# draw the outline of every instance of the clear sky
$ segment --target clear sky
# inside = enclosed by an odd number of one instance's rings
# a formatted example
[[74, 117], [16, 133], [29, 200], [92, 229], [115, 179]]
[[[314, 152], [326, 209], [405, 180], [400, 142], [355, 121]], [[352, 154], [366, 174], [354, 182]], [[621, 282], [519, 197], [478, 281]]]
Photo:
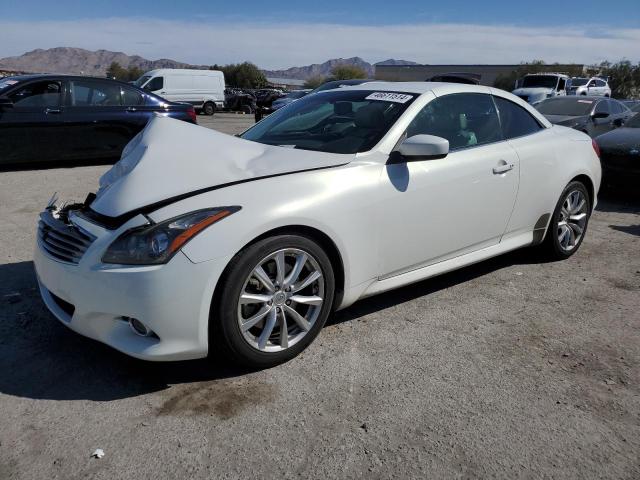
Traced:
[[595, 62], [605, 59], [616, 61], [624, 57], [634, 61], [640, 60], [640, 0], [576, 0], [572, 1], [532, 0], [440, 0], [436, 2], [415, 0], [366, 0], [277, 1], [137, 0], [129, 1], [51, 0], [0, 0], [0, 57], [21, 54], [30, 49], [66, 46], [123, 51], [151, 58], [167, 57], [195, 63], [208, 63], [252, 60], [264, 67], [282, 67], [323, 61], [331, 57], [361, 56], [370, 61], [378, 61], [389, 57], [402, 58], [428, 63], [503, 63], [540, 58], [549, 61]]

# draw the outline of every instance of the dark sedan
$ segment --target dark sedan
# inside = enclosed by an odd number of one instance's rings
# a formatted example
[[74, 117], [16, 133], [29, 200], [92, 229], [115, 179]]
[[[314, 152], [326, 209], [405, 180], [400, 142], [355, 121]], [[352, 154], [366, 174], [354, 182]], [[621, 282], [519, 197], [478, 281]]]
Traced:
[[3, 78], [0, 82], [0, 161], [1, 165], [58, 161], [109, 161], [118, 159], [124, 147], [146, 124], [155, 113], [196, 124], [196, 116], [192, 105], [172, 103], [128, 84], [108, 79], [77, 76], [55, 75], [26, 75]]
[[547, 99], [535, 106], [551, 123], [570, 127], [582, 131], [593, 138], [623, 125], [634, 114], [627, 107], [617, 100], [603, 97], [569, 96], [561, 96]]
[[609, 132], [599, 136], [595, 140], [600, 149], [601, 155], [601, 160], [604, 177], [607, 181], [618, 183], [629, 181], [637, 183], [640, 179], [640, 112], [625, 123], [624, 127]]

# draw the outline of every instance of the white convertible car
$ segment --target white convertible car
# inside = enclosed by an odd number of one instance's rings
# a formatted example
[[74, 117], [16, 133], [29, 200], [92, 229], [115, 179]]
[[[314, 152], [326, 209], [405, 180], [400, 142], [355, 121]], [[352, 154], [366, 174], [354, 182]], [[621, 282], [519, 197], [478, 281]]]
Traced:
[[35, 265], [43, 300], [54, 315], [70, 328], [132, 356], [149, 360], [191, 359], [217, 352], [246, 365], [265, 368], [295, 357], [318, 335], [329, 314], [361, 299], [522, 247], [541, 244], [551, 256], [561, 260], [574, 254], [583, 240], [600, 185], [601, 171], [597, 148], [585, 133], [551, 124], [533, 108], [509, 93], [488, 87], [440, 83], [394, 83], [372, 82], [308, 96], [265, 118], [237, 138], [167, 118], [157, 117], [127, 146], [120, 161], [101, 178], [99, 190], [81, 204], [56, 206], [54, 200], [41, 215], [38, 229]]

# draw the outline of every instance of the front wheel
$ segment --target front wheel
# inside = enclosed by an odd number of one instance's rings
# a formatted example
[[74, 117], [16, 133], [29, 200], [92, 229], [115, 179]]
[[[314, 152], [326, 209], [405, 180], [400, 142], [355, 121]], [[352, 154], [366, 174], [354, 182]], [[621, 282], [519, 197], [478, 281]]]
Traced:
[[296, 356], [310, 344], [319, 333], [332, 308], [335, 286], [334, 275], [330, 260], [321, 247], [309, 238], [295, 235], [282, 235], [260, 241], [246, 248], [234, 257], [221, 280], [221, 289], [214, 302], [212, 310], [210, 343], [238, 363], [253, 368], [267, 368], [287, 361]]
[[564, 190], [556, 206], [549, 225], [544, 242], [544, 247], [551, 258], [560, 260], [568, 258], [578, 250], [584, 238], [591, 212], [591, 208], [588, 191], [584, 184], [578, 181], [571, 181]]

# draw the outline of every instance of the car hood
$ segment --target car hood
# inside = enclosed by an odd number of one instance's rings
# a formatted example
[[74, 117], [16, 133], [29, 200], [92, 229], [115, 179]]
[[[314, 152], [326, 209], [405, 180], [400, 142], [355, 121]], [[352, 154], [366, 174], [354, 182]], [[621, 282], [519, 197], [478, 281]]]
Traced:
[[544, 115], [550, 122], [557, 125], [570, 126], [583, 122], [585, 118], [584, 116], [579, 116], [557, 115]]
[[356, 155], [344, 155], [293, 149], [260, 144], [173, 119], [156, 116], [148, 124], [125, 148], [121, 160], [101, 177], [100, 186], [95, 199], [90, 206], [93, 211], [111, 217], [117, 217], [142, 208], [203, 190], [266, 177], [315, 169], [343, 165], [353, 160]]
[[640, 151], [640, 128], [635, 128], [621, 127], [596, 137], [596, 141], [603, 152], [612, 153], [627, 153], [632, 150]]
[[544, 97], [548, 94], [553, 93], [554, 89], [548, 88], [537, 87], [535, 88], [519, 88], [511, 92], [515, 95], [522, 96]]

